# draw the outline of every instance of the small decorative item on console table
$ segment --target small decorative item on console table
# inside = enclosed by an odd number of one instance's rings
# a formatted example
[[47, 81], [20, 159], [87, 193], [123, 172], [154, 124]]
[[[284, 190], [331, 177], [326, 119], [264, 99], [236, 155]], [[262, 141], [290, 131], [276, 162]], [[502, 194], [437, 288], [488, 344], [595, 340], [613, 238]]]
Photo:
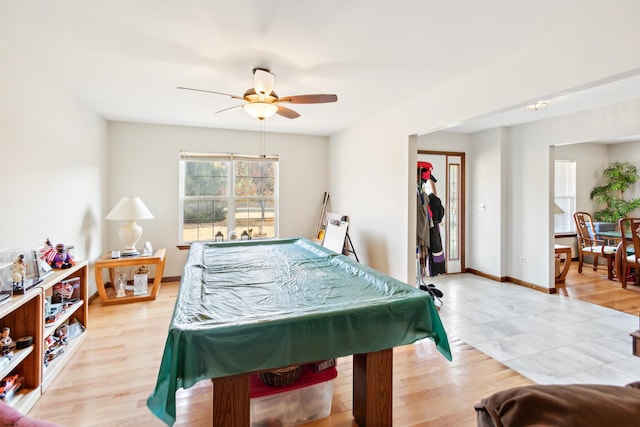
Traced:
[[[111, 252], [104, 255], [96, 261], [94, 267], [95, 272], [96, 286], [103, 305], [125, 303], [141, 301], [155, 300], [161, 284], [165, 261], [165, 248], [160, 248], [152, 256], [132, 256], [113, 259]], [[135, 295], [133, 291], [126, 291], [126, 296], [116, 297], [116, 283], [115, 270], [125, 267], [140, 266], [142, 265], [146, 266], [151, 265], [155, 266], [153, 285], [150, 292], [142, 295]], [[109, 269], [109, 274], [111, 287], [107, 289], [103, 276], [103, 269]]]

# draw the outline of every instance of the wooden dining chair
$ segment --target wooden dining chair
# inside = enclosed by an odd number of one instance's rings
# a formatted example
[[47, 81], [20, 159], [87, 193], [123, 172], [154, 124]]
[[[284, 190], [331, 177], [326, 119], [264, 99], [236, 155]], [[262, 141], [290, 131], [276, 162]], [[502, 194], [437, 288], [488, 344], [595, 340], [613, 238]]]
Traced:
[[619, 220], [619, 224], [622, 242], [621, 249], [622, 252], [618, 258], [621, 265], [617, 270], [620, 271], [620, 280], [623, 288], [626, 288], [627, 281], [631, 268], [634, 268], [635, 284], [640, 284], [640, 218], [628, 217]]
[[598, 261], [601, 256], [607, 260], [607, 276], [609, 280], [613, 280], [613, 263], [617, 246], [606, 246], [606, 241], [601, 239], [597, 239], [594, 233], [593, 223], [591, 215], [586, 212], [575, 212], [574, 218], [578, 240], [578, 272], [582, 273], [584, 256], [593, 256], [593, 270], [598, 270]]

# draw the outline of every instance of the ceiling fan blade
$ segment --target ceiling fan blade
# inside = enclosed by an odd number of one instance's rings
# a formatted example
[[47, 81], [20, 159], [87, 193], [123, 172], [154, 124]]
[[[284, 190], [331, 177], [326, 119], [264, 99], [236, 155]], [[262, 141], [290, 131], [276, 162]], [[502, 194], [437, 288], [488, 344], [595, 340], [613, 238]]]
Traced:
[[242, 108], [242, 105], [238, 105], [231, 107], [220, 110], [215, 113], [216, 114], [217, 114], [230, 111], [235, 109]]
[[224, 93], [206, 90], [192, 88], [184, 87], [177, 87], [177, 89], [195, 91], [209, 93], [218, 95], [227, 96], [235, 99], [239, 99], [243, 100], [245, 98], [238, 96]]
[[303, 95], [289, 96], [280, 98], [279, 102], [288, 102], [294, 104], [307, 104], [324, 103], [337, 102], [337, 95], [333, 94], [310, 94], [308, 95]]
[[254, 68], [254, 87], [256, 94], [270, 95], [273, 90], [275, 85], [275, 75], [267, 70], [262, 68]]
[[300, 114], [293, 110], [283, 106], [282, 105], [278, 105], [278, 109], [276, 113], [286, 118], [293, 119], [300, 117]]

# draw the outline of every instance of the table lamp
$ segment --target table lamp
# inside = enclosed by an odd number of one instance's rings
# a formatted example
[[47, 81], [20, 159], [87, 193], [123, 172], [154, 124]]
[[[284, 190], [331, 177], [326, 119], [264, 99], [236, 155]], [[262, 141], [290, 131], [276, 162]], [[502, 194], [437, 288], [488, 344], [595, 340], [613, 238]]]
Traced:
[[138, 256], [139, 254], [135, 247], [142, 234], [142, 228], [136, 224], [136, 220], [145, 219], [153, 219], [153, 215], [138, 197], [127, 196], [122, 198], [112, 210], [108, 214], [104, 219], [111, 220], [123, 220], [127, 222], [119, 229], [119, 237], [125, 245], [125, 249], [121, 252], [121, 256]]

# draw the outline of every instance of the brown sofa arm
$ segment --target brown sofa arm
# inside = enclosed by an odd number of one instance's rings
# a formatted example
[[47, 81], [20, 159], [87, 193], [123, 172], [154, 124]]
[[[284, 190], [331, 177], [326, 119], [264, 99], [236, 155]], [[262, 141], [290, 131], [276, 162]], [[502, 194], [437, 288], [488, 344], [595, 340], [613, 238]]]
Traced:
[[475, 405], [478, 427], [523, 427], [527, 426], [582, 427], [600, 427], [604, 426], [633, 427], [640, 425], [640, 391], [636, 382], [625, 387], [604, 385], [535, 385], [512, 388], [495, 393]]

